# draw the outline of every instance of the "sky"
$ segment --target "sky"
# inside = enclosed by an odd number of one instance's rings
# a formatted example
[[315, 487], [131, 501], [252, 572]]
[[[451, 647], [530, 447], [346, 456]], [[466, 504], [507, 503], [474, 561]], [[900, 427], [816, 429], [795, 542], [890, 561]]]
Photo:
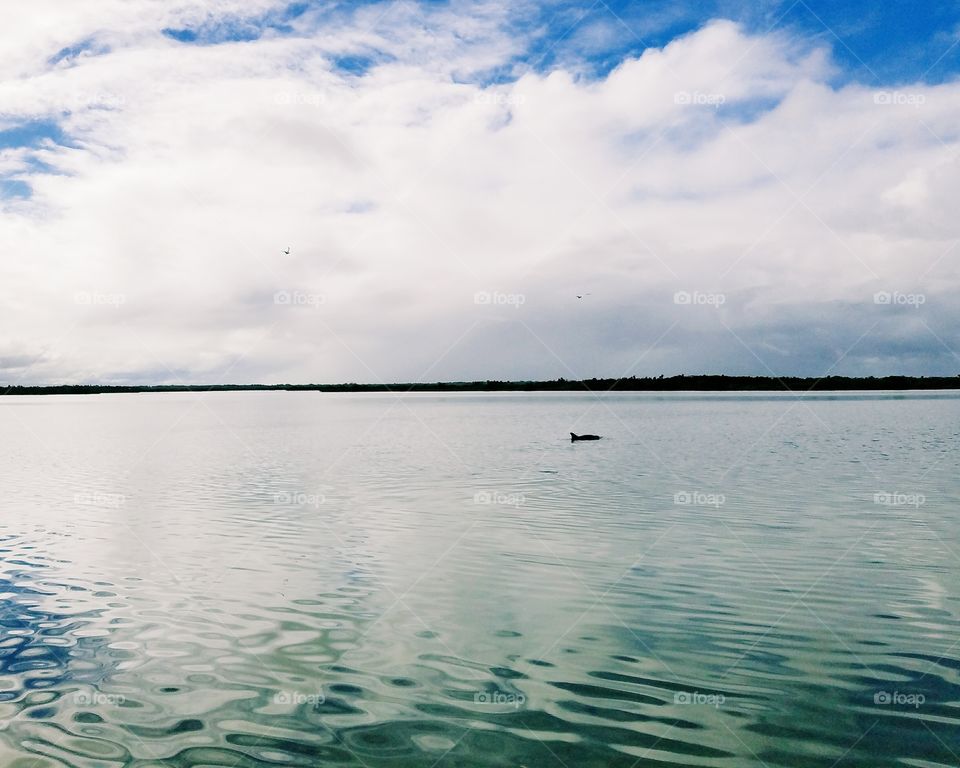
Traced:
[[869, 2], [865, 0], [583, 0], [380, 0], [369, 2], [242, 0], [6, 0], [0, 7], [0, 383], [308, 383], [567, 378], [715, 373], [761, 375], [960, 375], [960, 165], [960, 0]]

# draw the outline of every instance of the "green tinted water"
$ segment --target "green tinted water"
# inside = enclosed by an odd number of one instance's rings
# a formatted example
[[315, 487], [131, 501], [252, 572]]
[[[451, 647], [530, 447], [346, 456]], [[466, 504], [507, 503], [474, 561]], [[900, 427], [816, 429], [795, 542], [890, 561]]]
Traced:
[[[952, 766], [960, 764], [960, 560], [959, 399], [953, 395], [839, 397], [504, 395], [415, 396], [225, 393], [0, 399], [0, 499], [0, 763], [15, 766], [559, 766]], [[598, 443], [569, 443], [569, 431], [603, 433]]]

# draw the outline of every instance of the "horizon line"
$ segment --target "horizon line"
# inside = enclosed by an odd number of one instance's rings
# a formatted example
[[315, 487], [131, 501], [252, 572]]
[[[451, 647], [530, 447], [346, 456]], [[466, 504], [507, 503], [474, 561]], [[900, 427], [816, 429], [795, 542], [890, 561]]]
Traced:
[[359, 382], [295, 384], [291, 383], [159, 384], [108, 384], [104, 383], [8, 385], [0, 388], [0, 395], [100, 394], [120, 393], [252, 391], [386, 392], [519, 391], [695, 391], [847, 391], [860, 389], [873, 390], [935, 390], [960, 389], [960, 374], [949, 376], [906, 375], [896, 374], [881, 376], [799, 376], [708, 374], [676, 374], [671, 376], [566, 378], [501, 380], [497, 379], [424, 382], [363, 383]]

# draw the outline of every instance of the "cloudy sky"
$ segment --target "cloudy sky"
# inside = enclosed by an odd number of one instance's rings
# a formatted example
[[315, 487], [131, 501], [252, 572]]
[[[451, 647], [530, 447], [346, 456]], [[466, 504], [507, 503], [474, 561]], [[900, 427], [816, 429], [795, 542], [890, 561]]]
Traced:
[[0, 383], [86, 382], [155, 383], [406, 381], [715, 373], [849, 375], [960, 374], [960, 2], [789, 0], [456, 0], [363, 2], [244, 0], [8, 0], [0, 5]]

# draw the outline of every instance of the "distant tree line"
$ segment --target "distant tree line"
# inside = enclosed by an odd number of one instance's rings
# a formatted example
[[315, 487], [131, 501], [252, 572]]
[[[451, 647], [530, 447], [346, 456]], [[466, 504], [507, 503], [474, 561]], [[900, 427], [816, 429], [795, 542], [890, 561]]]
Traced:
[[641, 392], [646, 391], [782, 391], [927, 390], [960, 389], [960, 377], [911, 377], [907, 376], [863, 377], [828, 376], [823, 378], [803, 377], [767, 377], [681, 374], [676, 376], [601, 378], [578, 380], [559, 379], [547, 381], [492, 381], [376, 384], [345, 383], [339, 384], [289, 384], [161, 385], [86, 385], [13, 386], [0, 388], [0, 395], [68, 395], [161, 392], [281, 391], [356, 392], [446, 392], [537, 391]]

